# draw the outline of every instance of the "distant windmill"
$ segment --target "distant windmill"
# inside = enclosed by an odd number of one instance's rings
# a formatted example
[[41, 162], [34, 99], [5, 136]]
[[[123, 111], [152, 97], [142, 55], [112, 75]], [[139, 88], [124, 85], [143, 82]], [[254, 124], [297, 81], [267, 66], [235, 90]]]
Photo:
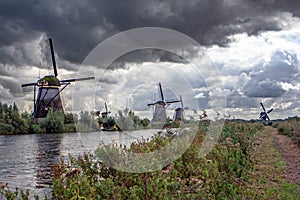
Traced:
[[153, 103], [148, 104], [148, 106], [154, 106], [154, 112], [152, 122], [165, 122], [167, 118], [166, 111], [167, 106], [171, 105], [169, 104], [180, 102], [180, 100], [165, 101], [162, 89], [161, 83], [159, 81], [158, 87], [158, 91], [160, 98], [161, 99]]
[[263, 109], [263, 112], [260, 113], [260, 115], [259, 119], [265, 121], [270, 121], [270, 119], [268, 115], [270, 113], [273, 111], [273, 108], [272, 108], [269, 110], [267, 112], [263, 104], [261, 103], [263, 102], [260, 103]]
[[[49, 110], [63, 110], [60, 93], [72, 82], [79, 81], [94, 79], [94, 75], [90, 75], [80, 76], [80, 74], [76, 74], [77, 77], [62, 80], [58, 80], [57, 76], [58, 76], [57, 68], [52, 40], [51, 38], [46, 41], [46, 47], [49, 50], [45, 52], [46, 59], [48, 66], [52, 66], [53, 68], [54, 75], [48, 75], [43, 77], [39, 79], [35, 82], [24, 84], [22, 84], [22, 87], [34, 86], [34, 110], [33, 115], [35, 122], [39, 123], [42, 119], [46, 117]], [[38, 88], [38, 93], [36, 98], [36, 85]]]
[[108, 108], [106, 102], [105, 103], [105, 112], [102, 112], [101, 115], [102, 118], [108, 118], [108, 114], [110, 113], [108, 110]]
[[184, 107], [183, 102], [182, 96], [180, 94], [180, 99], [181, 107], [175, 109], [174, 118], [174, 120], [180, 120], [180, 121], [184, 120], [184, 110], [188, 109], [188, 107]]

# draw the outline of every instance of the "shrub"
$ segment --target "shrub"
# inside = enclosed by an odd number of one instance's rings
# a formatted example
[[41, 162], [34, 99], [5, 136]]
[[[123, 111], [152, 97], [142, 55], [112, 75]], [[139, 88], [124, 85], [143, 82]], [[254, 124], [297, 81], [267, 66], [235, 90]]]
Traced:
[[64, 115], [62, 111], [56, 111], [50, 110], [47, 115], [47, 117], [43, 120], [41, 124], [41, 128], [43, 128], [49, 133], [58, 133], [63, 132], [64, 124]]

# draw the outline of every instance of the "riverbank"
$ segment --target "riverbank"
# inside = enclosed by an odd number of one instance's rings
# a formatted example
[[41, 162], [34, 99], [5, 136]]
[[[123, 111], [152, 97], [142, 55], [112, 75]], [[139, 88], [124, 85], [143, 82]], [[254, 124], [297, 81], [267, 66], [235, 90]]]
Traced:
[[[199, 151], [205, 134], [204, 129], [199, 130], [198, 134], [187, 151], [180, 156], [177, 160], [157, 171], [142, 173], [129, 173], [116, 170], [112, 168], [105, 163], [99, 161], [97, 155], [85, 154], [81, 154], [81, 156], [72, 158], [67, 162], [59, 163], [53, 166], [52, 170], [53, 182], [51, 186], [53, 189], [51, 195], [53, 199], [66, 199], [83, 197], [89, 199], [156, 199], [164, 198], [183, 199], [271, 199], [299, 199], [299, 192], [295, 183], [289, 181], [285, 175], [286, 170], [286, 162], [275, 144], [277, 134], [275, 129], [271, 127], [265, 127], [258, 123], [242, 123], [226, 122], [219, 140], [219, 142], [205, 158], [199, 158]], [[157, 136], [149, 140], [143, 140], [130, 146], [129, 152], [141, 153], [152, 152], [169, 144], [172, 139], [171, 137], [161, 137]], [[117, 152], [119, 144], [114, 146], [107, 146], [107, 151]], [[117, 159], [115, 155], [112, 159]]]

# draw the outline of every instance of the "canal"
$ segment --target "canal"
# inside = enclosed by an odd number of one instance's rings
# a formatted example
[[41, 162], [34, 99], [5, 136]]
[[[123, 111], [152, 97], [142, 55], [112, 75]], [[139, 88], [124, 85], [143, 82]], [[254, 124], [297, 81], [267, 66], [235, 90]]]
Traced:
[[121, 132], [98, 132], [76, 133], [46, 134], [11, 135], [0, 135], [0, 183], [8, 183], [9, 188], [13, 190], [17, 187], [24, 189], [29, 189], [34, 192], [40, 194], [49, 193], [51, 184], [51, 166], [59, 161], [63, 157], [67, 159], [68, 155], [75, 156], [81, 155], [86, 152], [93, 152], [100, 143], [110, 144], [108, 143], [124, 144], [128, 146], [133, 142], [153, 136], [156, 132], [156, 130], [139, 130], [141, 131]]

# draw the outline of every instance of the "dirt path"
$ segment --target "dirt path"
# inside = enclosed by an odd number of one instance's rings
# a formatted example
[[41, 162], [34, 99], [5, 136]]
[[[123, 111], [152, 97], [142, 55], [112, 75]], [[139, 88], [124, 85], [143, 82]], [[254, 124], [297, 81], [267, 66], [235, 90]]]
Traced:
[[300, 155], [300, 151], [292, 142], [289, 138], [278, 134], [276, 129], [271, 127], [267, 127], [262, 131], [257, 133], [254, 139], [253, 146], [253, 151], [251, 154], [251, 159], [253, 163], [253, 169], [249, 173], [249, 177], [248, 184], [245, 188], [251, 191], [254, 191], [252, 199], [300, 199], [300, 161], [299, 163]]
[[297, 184], [299, 189], [300, 189], [300, 149], [296, 146], [298, 145], [294, 144], [290, 138], [286, 136], [278, 134], [276, 129], [272, 128], [271, 133], [274, 139], [274, 143], [278, 149], [281, 154], [283, 158], [286, 162], [287, 164], [285, 172], [285, 177], [289, 182]]

